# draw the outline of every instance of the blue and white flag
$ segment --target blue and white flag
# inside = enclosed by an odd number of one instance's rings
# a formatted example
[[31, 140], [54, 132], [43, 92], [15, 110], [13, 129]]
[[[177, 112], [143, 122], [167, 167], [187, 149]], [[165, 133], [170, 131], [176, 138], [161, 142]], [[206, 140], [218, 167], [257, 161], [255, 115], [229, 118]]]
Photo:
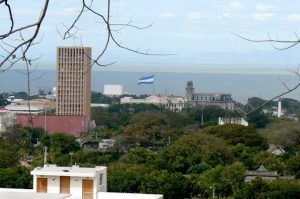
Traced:
[[138, 85], [143, 84], [152, 84], [154, 81], [154, 75], [150, 75], [152, 76], [143, 77], [138, 80]]

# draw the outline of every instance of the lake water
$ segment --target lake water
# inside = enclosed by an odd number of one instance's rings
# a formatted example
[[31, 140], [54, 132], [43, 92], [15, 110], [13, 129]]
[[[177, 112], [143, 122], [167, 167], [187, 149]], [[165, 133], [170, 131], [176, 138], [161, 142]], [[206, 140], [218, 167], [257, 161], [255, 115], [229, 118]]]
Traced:
[[[231, 93], [234, 100], [241, 102], [246, 102], [247, 98], [254, 96], [267, 99], [285, 91], [283, 84], [283, 82], [291, 87], [294, 86], [299, 79], [294, 75], [286, 75], [274, 74], [270, 75], [264, 74], [243, 74], [191, 73], [177, 73], [157, 72], [153, 73], [148, 72], [129, 72], [107, 71], [92, 71], [92, 91], [103, 91], [104, 84], [122, 84], [126, 92], [136, 94], [148, 94], [177, 95], [184, 96], [187, 81], [191, 80], [194, 84], [195, 92], [214, 92]], [[4, 73], [0, 73], [0, 92], [9, 91], [26, 91], [26, 77], [18, 72], [11, 70]], [[52, 87], [55, 86], [55, 82], [56, 74], [54, 70], [39, 70], [32, 74], [33, 78], [31, 84], [33, 94], [37, 92], [39, 88], [52, 90]], [[144, 76], [151, 75], [155, 75], [155, 83], [148, 85], [138, 85], [137, 80]], [[292, 93], [287, 95], [286, 97], [293, 98], [300, 101], [300, 94], [298, 89]]]

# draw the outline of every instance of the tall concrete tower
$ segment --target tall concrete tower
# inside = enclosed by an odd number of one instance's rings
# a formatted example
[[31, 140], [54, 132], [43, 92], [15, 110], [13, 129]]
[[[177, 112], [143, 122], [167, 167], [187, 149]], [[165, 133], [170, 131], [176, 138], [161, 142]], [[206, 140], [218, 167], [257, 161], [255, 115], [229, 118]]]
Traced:
[[91, 89], [91, 59], [90, 61], [91, 53], [91, 48], [87, 47], [57, 47], [57, 59], [56, 63], [57, 67], [56, 96], [56, 115], [77, 115], [86, 116], [90, 117]]
[[193, 96], [194, 92], [193, 82], [192, 81], [188, 81], [187, 83], [186, 92], [186, 99], [189, 101], [193, 100]]

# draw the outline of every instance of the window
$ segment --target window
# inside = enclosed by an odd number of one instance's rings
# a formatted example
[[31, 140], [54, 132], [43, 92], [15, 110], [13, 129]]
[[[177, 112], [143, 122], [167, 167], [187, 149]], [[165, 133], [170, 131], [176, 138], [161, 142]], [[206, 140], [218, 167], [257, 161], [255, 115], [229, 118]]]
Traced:
[[103, 174], [101, 172], [99, 180], [99, 185], [102, 185], [103, 183]]

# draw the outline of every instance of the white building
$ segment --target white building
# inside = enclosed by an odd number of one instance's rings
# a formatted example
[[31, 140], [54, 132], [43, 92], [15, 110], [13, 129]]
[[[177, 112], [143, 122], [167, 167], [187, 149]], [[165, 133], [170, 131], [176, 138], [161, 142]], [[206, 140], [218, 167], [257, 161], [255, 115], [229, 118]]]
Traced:
[[83, 168], [78, 167], [80, 166], [64, 167], [58, 167], [55, 165], [46, 165], [43, 167], [39, 167], [30, 172], [33, 176], [33, 188], [34, 192], [41, 193], [54, 193], [59, 194], [61, 193], [66, 194], [70, 194], [71, 198], [95, 199], [98, 198], [98, 192], [107, 192], [107, 181], [106, 183], [107, 167]]
[[29, 114], [31, 112], [31, 114], [36, 115], [43, 113], [44, 109], [44, 107], [39, 106], [35, 106], [31, 105], [30, 108], [30, 112], [29, 111], [29, 107], [26, 105], [9, 105], [5, 107], [8, 111], [18, 114]]
[[144, 99], [135, 99], [132, 97], [127, 97], [121, 98], [120, 103], [123, 104], [152, 104], [165, 107], [166, 108], [172, 111], [178, 112], [179, 111], [186, 107], [187, 100], [181, 97], [163, 96], [150, 96]]
[[104, 90], [103, 94], [109, 96], [120, 96], [124, 94], [123, 86], [121, 85], [104, 85]]
[[166, 102], [165, 107], [172, 111], [176, 112], [180, 112], [181, 111], [185, 108], [187, 104], [187, 100], [185, 98], [177, 97], [169, 97], [167, 100], [167, 104]]
[[43, 167], [36, 167], [31, 173], [33, 176], [33, 189], [28, 190], [22, 189], [16, 189], [0, 188], [0, 198], [3, 199], [163, 199], [163, 195], [151, 194], [138, 194], [116, 193], [107, 193], [107, 168], [103, 166], [97, 166], [94, 168], [83, 168], [78, 166], [66, 167], [58, 167], [55, 165], [46, 165]]
[[224, 117], [219, 117], [218, 120], [218, 125], [231, 124], [236, 124], [246, 126], [248, 126], [248, 122], [243, 119], [245, 118], [240, 117], [234, 118], [226, 117], [228, 118]]

